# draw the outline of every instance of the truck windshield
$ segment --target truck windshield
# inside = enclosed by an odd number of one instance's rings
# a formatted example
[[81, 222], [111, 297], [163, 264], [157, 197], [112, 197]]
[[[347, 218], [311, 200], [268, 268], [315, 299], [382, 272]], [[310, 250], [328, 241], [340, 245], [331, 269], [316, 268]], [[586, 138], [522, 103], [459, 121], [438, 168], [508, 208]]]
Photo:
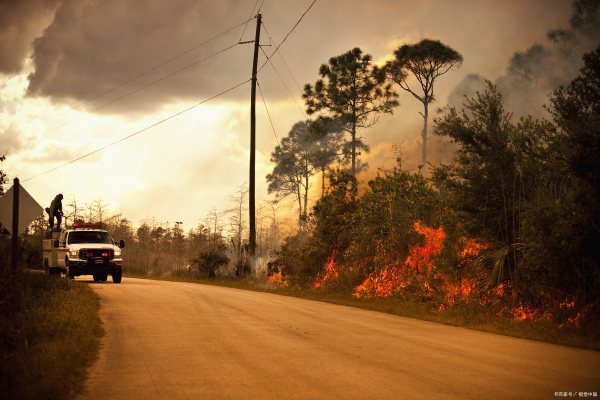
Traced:
[[68, 238], [68, 244], [91, 243], [97, 243], [114, 244], [110, 236], [107, 232], [97, 231], [77, 231], [73, 232], [70, 232]]

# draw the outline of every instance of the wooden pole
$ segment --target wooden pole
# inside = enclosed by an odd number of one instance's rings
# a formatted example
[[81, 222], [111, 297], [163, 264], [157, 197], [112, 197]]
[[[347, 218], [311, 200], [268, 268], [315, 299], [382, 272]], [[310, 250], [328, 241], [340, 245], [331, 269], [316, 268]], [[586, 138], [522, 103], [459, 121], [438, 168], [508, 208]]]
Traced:
[[20, 188], [19, 179], [15, 177], [13, 188], [13, 205], [11, 246], [11, 267], [10, 272], [11, 278], [16, 277], [18, 261], [19, 257], [19, 243], [18, 241], [19, 233], [18, 229], [19, 225], [19, 194]]
[[250, 256], [254, 256], [256, 249], [256, 232], [255, 209], [255, 162], [256, 140], [256, 121], [255, 108], [256, 94], [257, 72], [258, 54], [260, 43], [261, 14], [257, 14], [257, 18], [256, 31], [254, 45], [254, 52], [251, 87], [251, 119], [250, 158], [249, 194], [249, 250]]

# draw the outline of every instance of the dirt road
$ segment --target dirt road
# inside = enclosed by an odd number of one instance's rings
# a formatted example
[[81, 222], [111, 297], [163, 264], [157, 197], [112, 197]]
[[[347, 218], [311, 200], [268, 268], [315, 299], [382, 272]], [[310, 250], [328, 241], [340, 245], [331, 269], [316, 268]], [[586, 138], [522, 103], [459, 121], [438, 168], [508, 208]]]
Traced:
[[468, 399], [554, 399], [556, 392], [600, 391], [600, 353], [507, 337], [346, 307], [262, 293], [204, 285], [125, 278], [122, 284], [90, 284], [102, 301], [101, 313], [106, 331], [100, 358], [91, 369], [82, 398], [100, 399]]

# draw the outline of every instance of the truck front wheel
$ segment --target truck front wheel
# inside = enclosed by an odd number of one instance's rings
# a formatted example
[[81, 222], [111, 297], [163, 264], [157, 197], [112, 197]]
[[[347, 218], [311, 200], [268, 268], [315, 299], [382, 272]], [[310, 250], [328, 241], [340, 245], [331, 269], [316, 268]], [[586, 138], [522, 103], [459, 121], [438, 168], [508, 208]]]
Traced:
[[68, 280], [73, 279], [73, 275], [71, 273], [69, 264], [69, 260], [67, 259], [65, 259], [65, 270], [64, 268], [65, 278]]
[[115, 270], [112, 274], [112, 279], [113, 283], [121, 283], [122, 277], [122, 271], [120, 270], [116, 271]]

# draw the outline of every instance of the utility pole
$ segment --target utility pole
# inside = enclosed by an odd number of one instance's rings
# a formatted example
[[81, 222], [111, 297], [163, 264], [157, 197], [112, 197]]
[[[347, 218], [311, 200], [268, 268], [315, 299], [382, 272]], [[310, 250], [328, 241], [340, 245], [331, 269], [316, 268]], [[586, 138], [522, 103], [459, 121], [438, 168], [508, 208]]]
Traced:
[[255, 162], [256, 140], [256, 121], [255, 108], [256, 92], [258, 55], [260, 43], [261, 14], [257, 14], [256, 34], [254, 44], [254, 53], [251, 86], [251, 116], [250, 121], [251, 125], [250, 140], [250, 160], [249, 195], [249, 252], [251, 257], [255, 256], [256, 246], [256, 232], [255, 209]]
[[12, 279], [13, 283], [16, 277], [17, 273], [17, 267], [19, 256], [19, 244], [18, 240], [19, 230], [19, 194], [20, 184], [18, 178], [14, 178], [13, 191], [13, 203], [12, 224], [11, 249], [10, 270], [9, 275]]

